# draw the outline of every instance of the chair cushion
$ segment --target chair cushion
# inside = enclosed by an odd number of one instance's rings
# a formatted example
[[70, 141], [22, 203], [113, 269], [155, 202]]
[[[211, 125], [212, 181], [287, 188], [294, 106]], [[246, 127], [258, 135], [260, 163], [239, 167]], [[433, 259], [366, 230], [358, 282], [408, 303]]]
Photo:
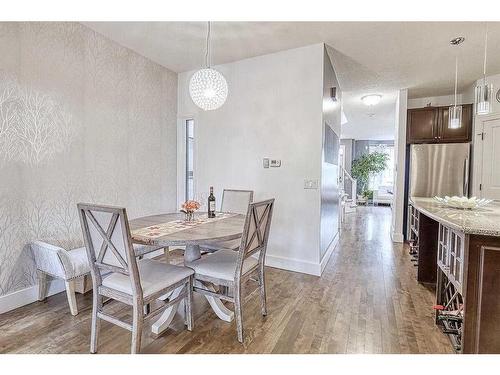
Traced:
[[[172, 265], [149, 259], [144, 259], [137, 262], [138, 266], [142, 289], [143, 289], [143, 296], [146, 297], [170, 286], [188, 277], [194, 273], [192, 269], [187, 267]], [[132, 296], [131, 278], [125, 275], [117, 273], [113, 273], [103, 279], [102, 285], [128, 294]]]
[[73, 269], [71, 274], [67, 275], [68, 278], [72, 278], [80, 276], [86, 274], [90, 272], [90, 268], [85, 246], [80, 248], [74, 249], [67, 252]]
[[[220, 279], [233, 281], [235, 276], [238, 252], [231, 250], [220, 250], [214, 253], [209, 254], [202, 258], [192, 262], [186, 263], [186, 266], [194, 269], [196, 274], [210, 277]], [[245, 274], [258, 265], [258, 260], [253, 257], [248, 257], [243, 264], [242, 274]]]

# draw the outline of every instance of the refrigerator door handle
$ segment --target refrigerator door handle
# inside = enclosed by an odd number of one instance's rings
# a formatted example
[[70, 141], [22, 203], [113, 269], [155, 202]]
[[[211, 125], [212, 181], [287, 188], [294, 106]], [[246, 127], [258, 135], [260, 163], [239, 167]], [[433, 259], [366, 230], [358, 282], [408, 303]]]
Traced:
[[464, 196], [468, 197], [469, 181], [469, 163], [468, 158], [465, 158], [464, 160], [463, 179], [463, 196]]

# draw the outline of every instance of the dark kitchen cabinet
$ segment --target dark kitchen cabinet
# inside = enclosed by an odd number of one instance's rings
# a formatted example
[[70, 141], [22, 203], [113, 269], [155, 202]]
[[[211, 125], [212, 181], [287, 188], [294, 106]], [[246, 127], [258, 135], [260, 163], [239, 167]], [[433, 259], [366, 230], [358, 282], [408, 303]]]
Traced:
[[467, 142], [471, 142], [472, 128], [473, 104], [462, 105], [462, 127], [458, 129], [448, 129], [448, 119], [449, 107], [429, 107], [413, 109], [408, 109], [407, 124], [407, 143], [432, 143]]
[[448, 142], [467, 142], [471, 141], [472, 129], [472, 115], [473, 108], [472, 104], [462, 105], [462, 127], [458, 129], [448, 129], [448, 122], [449, 120], [448, 115], [449, 111], [449, 107], [439, 107], [439, 118], [441, 122], [439, 126], [440, 130], [439, 139]]
[[408, 110], [408, 119], [407, 117], [408, 128], [407, 133], [408, 143], [416, 143], [433, 142], [436, 138], [438, 122], [438, 112], [435, 107], [428, 107], [422, 108]]

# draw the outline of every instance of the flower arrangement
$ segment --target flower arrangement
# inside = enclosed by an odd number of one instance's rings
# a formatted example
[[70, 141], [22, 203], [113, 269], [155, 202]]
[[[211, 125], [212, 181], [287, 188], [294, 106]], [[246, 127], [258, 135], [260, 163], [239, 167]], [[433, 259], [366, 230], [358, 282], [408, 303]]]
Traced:
[[194, 217], [194, 213], [201, 207], [200, 203], [194, 200], [189, 200], [185, 202], [181, 205], [181, 206], [180, 212], [183, 212], [186, 216], [186, 221], [192, 221]]

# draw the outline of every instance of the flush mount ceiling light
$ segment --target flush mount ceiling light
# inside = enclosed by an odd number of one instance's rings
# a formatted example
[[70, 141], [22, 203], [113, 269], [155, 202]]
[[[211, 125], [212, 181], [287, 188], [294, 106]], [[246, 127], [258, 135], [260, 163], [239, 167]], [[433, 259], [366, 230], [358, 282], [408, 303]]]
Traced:
[[225, 103], [228, 93], [228, 87], [227, 82], [223, 75], [218, 71], [210, 67], [211, 55], [210, 47], [211, 27], [211, 23], [208, 22], [206, 45], [205, 62], [206, 68], [196, 71], [192, 76], [189, 83], [189, 92], [192, 100], [198, 107], [206, 111], [218, 109]]
[[476, 114], [480, 115], [484, 115], [489, 113], [491, 108], [491, 97], [493, 93], [493, 86], [487, 83], [486, 78], [487, 47], [487, 42], [488, 32], [487, 25], [486, 23], [485, 32], [484, 57], [483, 66], [483, 79], [481, 83], [477, 85], [475, 89], [476, 105]]
[[369, 94], [371, 95], [366, 95], [361, 98], [362, 101], [365, 105], [369, 106], [373, 106], [379, 103], [382, 97], [382, 95], [378, 94]]
[[[450, 129], [457, 129], [461, 128], [462, 124], [462, 106], [457, 104], [457, 99], [458, 77], [458, 53], [455, 60], [455, 78], [454, 101], [454, 105], [449, 109], [449, 113], [448, 118], [449, 116], [448, 127]], [[451, 40], [450, 45], [457, 46], [464, 42], [465, 38], [461, 37], [458, 37]]]

